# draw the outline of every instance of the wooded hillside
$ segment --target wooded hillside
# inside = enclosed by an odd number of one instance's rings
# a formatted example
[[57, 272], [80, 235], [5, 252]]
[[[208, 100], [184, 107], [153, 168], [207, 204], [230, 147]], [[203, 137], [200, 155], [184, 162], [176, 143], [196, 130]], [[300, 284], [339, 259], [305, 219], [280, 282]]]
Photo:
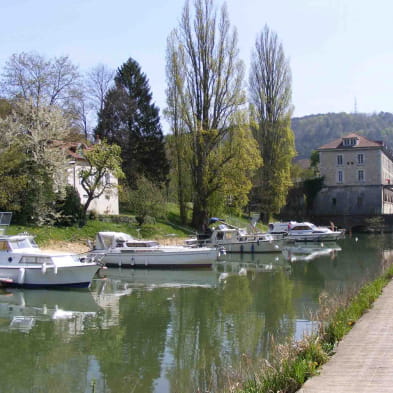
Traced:
[[334, 113], [311, 115], [292, 119], [292, 128], [294, 132], [296, 147], [298, 154], [297, 158], [309, 158], [312, 151], [324, 144], [330, 141], [352, 132], [358, 133], [372, 140], [381, 140], [393, 147], [393, 113], [381, 112], [377, 114], [351, 113]]

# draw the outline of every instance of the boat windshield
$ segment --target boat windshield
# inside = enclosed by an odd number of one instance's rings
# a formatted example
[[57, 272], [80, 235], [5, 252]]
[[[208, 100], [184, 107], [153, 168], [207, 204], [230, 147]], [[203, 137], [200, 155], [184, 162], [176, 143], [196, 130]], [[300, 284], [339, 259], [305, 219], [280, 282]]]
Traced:
[[25, 238], [19, 238], [10, 240], [9, 243], [11, 247], [13, 250], [17, 249], [36, 248], [38, 247], [34, 240], [35, 239]]

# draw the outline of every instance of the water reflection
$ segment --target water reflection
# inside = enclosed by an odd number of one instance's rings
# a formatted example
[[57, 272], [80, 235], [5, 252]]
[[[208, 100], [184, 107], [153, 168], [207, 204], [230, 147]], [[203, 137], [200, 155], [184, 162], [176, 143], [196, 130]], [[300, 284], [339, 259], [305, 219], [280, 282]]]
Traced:
[[306, 243], [296, 242], [295, 244], [284, 247], [282, 251], [283, 255], [285, 259], [291, 262], [300, 261], [310, 261], [323, 256], [327, 256], [331, 258], [331, 259], [335, 259], [337, 255], [342, 249], [336, 242], [317, 243], [311, 242]]
[[[108, 269], [94, 281], [90, 291], [62, 291], [8, 290], [0, 293], [0, 339], [2, 344], [0, 376], [3, 390], [7, 392], [45, 392], [100, 393], [109, 392], [168, 393], [210, 391], [225, 384], [229, 371], [238, 368], [240, 363], [246, 359], [253, 363], [260, 357], [268, 357], [274, 345], [290, 337], [301, 338], [305, 330], [312, 328], [313, 316], [318, 309], [320, 297], [344, 296], [366, 281], [374, 278], [393, 262], [393, 249], [391, 236], [361, 236], [346, 239], [323, 247], [307, 246], [310, 250], [292, 250], [291, 259], [284, 254], [228, 255], [211, 269], [197, 270], [154, 270]], [[295, 258], [303, 253], [314, 257], [306, 259]], [[329, 247], [335, 250], [334, 259], [331, 252], [325, 252]], [[30, 326], [29, 317], [34, 321]]]
[[73, 321], [68, 325], [70, 334], [74, 335], [82, 333], [85, 319], [96, 315], [99, 310], [99, 306], [95, 302], [91, 293], [87, 291], [74, 292], [50, 290], [5, 289], [0, 292], [0, 310], [1, 330], [6, 331], [9, 329], [14, 329], [27, 332], [35, 325], [36, 321]]

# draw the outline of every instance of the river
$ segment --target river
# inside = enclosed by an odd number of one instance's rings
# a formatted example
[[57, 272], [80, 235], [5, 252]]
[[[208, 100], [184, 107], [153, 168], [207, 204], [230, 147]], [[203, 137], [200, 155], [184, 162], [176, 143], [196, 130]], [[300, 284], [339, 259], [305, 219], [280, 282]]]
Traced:
[[151, 393], [211, 392], [233, 380], [248, 365], [257, 364], [258, 359], [269, 357], [273, 347], [289, 338], [300, 339], [313, 328], [321, 299], [341, 298], [354, 292], [359, 286], [381, 274], [393, 262], [393, 241], [390, 235], [354, 235], [336, 242], [291, 249], [283, 253], [251, 255], [226, 255], [210, 269], [188, 270], [159, 270], [107, 269], [104, 276], [96, 277], [90, 290], [36, 290], [2, 289], [0, 293], [0, 392], [15, 393]]

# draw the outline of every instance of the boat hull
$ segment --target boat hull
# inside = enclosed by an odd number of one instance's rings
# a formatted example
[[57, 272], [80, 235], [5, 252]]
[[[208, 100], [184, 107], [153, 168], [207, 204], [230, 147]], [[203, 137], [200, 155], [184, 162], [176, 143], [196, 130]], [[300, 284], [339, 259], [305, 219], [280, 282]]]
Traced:
[[0, 281], [3, 286], [17, 287], [34, 288], [65, 287], [84, 288], [89, 286], [94, 276], [100, 267], [96, 264], [82, 264], [84, 265], [70, 266], [59, 266], [56, 268], [52, 267], [44, 269], [40, 266], [0, 266]]
[[183, 251], [179, 254], [178, 252], [156, 252], [144, 251], [143, 253], [139, 254], [132, 251], [122, 250], [122, 252], [104, 252], [100, 260], [101, 263], [108, 267], [141, 268], [181, 268], [210, 267], [217, 258], [218, 251], [214, 249], [203, 250], [190, 248], [189, 250]]
[[279, 244], [275, 241], [269, 242], [271, 241], [265, 241], [261, 242], [245, 242], [222, 244], [225, 249], [227, 253], [270, 253], [281, 252], [281, 248]]
[[292, 234], [288, 235], [286, 239], [289, 241], [306, 242], [317, 242], [332, 241], [336, 241], [343, 237], [341, 233], [322, 233], [318, 234], [314, 233], [312, 234]]

